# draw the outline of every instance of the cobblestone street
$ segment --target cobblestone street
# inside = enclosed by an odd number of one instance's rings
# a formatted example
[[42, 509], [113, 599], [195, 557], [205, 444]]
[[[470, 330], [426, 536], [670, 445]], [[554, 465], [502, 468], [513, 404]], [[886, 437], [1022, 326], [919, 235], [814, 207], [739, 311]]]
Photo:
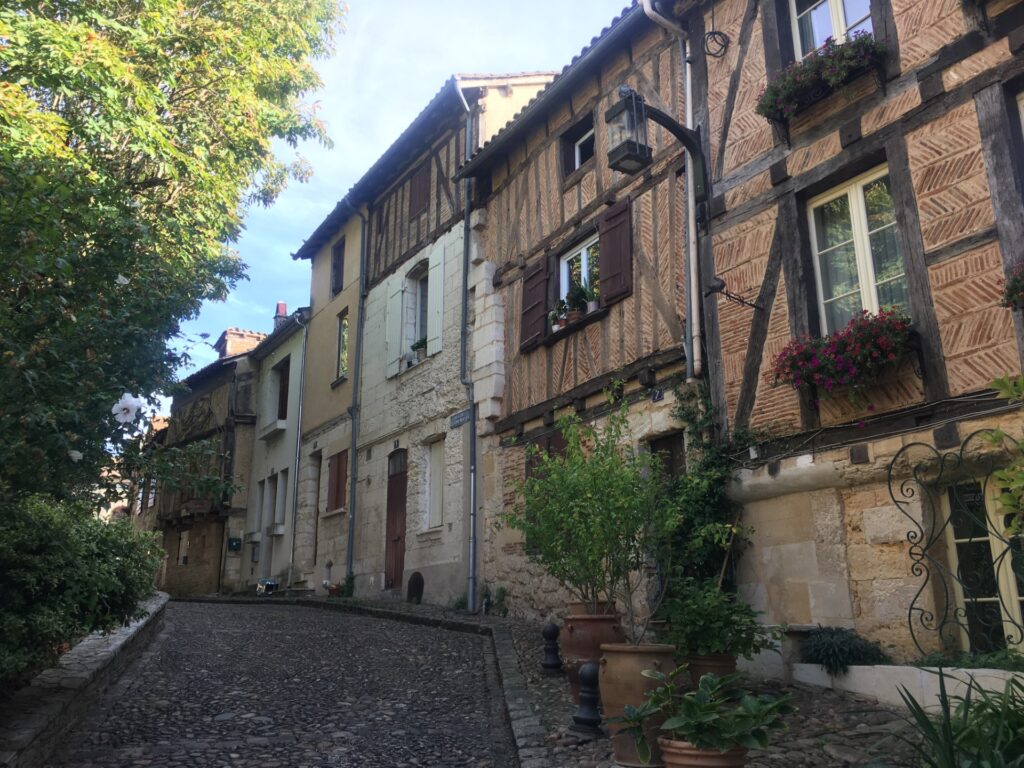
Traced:
[[78, 725], [48, 764], [54, 768], [98, 766], [248, 766], [295, 768], [318, 766], [465, 766], [502, 768], [515, 765], [514, 748], [504, 714], [490, 642], [486, 637], [354, 615], [290, 606], [260, 606], [171, 603], [166, 610], [166, 626], [156, 642], [97, 703], [92, 714]]

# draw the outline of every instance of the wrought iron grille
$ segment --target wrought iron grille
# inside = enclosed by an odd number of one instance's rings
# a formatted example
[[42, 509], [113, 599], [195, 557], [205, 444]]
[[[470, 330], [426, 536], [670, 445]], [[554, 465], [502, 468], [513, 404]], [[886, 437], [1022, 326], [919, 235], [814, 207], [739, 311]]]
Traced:
[[945, 452], [923, 442], [906, 445], [893, 459], [888, 468], [889, 495], [911, 525], [906, 536], [912, 574], [922, 580], [909, 606], [907, 618], [912, 638], [922, 654], [937, 650], [987, 652], [1014, 647], [1024, 650], [1024, 538], [1020, 511], [1012, 506], [1012, 495], [999, 499], [1009, 489], [1000, 471], [1024, 458], [1024, 443], [995, 430], [980, 430], [969, 435], [958, 448]]

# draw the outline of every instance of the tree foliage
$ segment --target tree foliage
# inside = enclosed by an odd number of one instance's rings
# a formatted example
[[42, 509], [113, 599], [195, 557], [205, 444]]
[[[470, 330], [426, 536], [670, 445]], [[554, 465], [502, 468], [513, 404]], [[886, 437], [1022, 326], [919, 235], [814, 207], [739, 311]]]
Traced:
[[287, 163], [274, 158], [273, 139], [295, 148], [303, 140], [327, 141], [323, 124], [303, 99], [320, 84], [310, 60], [328, 53], [344, 8], [331, 0], [140, 0], [130, 3], [112, 0], [10, 1], [0, 12], [0, 498], [43, 492], [63, 497], [82, 493], [95, 479], [122, 438], [109, 409], [121, 393], [168, 391], [182, 356], [169, 348], [182, 320], [195, 316], [204, 300], [222, 298], [245, 270], [229, 245], [239, 236], [248, 205], [270, 203], [289, 178], [305, 178], [308, 169], [299, 158]]

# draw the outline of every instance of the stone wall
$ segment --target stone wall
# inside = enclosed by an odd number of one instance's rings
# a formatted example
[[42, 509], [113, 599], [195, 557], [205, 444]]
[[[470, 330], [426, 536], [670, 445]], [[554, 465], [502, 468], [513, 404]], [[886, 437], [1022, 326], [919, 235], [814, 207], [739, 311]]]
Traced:
[[[365, 359], [361, 383], [362, 398], [359, 443], [359, 497], [354, 538], [357, 595], [377, 595], [383, 587], [389, 454], [398, 449], [408, 450], [408, 478], [406, 546], [404, 581], [416, 570], [425, 577], [424, 601], [443, 603], [464, 594], [468, 515], [468, 480], [463, 471], [467, 465], [466, 427], [451, 428], [450, 416], [467, 408], [466, 391], [459, 380], [463, 241], [461, 222], [404, 264], [410, 268], [436, 247], [443, 248], [443, 298], [441, 350], [390, 378], [386, 374], [385, 338], [389, 280], [373, 287], [366, 300]], [[444, 507], [439, 524], [427, 525], [427, 459], [430, 443], [444, 439]]]

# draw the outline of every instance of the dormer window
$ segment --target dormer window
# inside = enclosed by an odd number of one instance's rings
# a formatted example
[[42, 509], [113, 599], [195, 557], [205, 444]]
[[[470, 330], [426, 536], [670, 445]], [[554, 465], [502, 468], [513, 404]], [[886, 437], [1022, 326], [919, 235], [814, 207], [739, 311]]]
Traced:
[[872, 24], [870, 12], [870, 0], [790, 0], [790, 5], [797, 59], [801, 59], [822, 47], [829, 38], [839, 41], [848, 40], [858, 33], [872, 34]]
[[594, 157], [595, 149], [595, 137], [592, 113], [588, 113], [584, 118], [580, 120], [563, 134], [561, 138], [563, 176], [567, 177], [577, 170]]

